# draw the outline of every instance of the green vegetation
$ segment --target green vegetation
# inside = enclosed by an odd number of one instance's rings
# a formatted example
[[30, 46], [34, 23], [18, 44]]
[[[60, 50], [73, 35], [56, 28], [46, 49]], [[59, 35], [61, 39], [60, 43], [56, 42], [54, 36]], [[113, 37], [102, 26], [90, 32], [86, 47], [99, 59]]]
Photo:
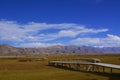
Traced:
[[[48, 66], [48, 60], [59, 60], [63, 59], [64, 60], [68, 60], [76, 58], [97, 58], [101, 59], [102, 62], [117, 64], [119, 64], [120, 66], [120, 55], [59, 55], [55, 54], [57, 55], [39, 55], [29, 56], [13, 57], [15, 56], [0, 57], [0, 80], [120, 80], [120, 70], [113, 70], [113, 74], [111, 74], [109, 73], [109, 69], [105, 72], [107, 73], [97, 72], [93, 72], [77, 71], [66, 69], [58, 68], [50, 66]], [[24, 61], [25, 60], [27, 61]]]

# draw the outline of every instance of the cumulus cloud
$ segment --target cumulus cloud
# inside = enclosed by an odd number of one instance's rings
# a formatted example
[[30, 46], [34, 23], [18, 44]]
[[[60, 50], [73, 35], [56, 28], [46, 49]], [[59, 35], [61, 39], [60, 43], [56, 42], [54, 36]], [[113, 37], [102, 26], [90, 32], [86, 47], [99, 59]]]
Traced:
[[103, 38], [78, 38], [74, 40], [71, 41], [71, 44], [77, 45], [81, 45], [80, 46], [82, 45], [92, 46], [96, 46], [100, 47], [98, 46], [111, 47], [120, 47], [120, 37], [115, 35], [109, 34], [107, 34], [107, 37]]

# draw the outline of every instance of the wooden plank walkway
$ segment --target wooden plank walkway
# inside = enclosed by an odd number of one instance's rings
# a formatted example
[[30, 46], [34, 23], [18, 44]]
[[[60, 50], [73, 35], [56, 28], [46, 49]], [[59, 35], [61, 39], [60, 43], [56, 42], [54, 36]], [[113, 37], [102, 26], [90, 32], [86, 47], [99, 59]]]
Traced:
[[[76, 65], [75, 66], [77, 70], [84, 69], [87, 71], [95, 71], [95, 69], [99, 71], [100, 67], [101, 67], [103, 72], [105, 72], [106, 67], [107, 68], [110, 68], [110, 72], [111, 74], [113, 69], [117, 69], [120, 70], [120, 65], [109, 64], [105, 63], [95, 63], [80, 61], [49, 61], [49, 65], [54, 66], [59, 66], [57, 67], [62, 66], [62, 67], [65, 66], [69, 68], [71, 68], [72, 65]], [[82, 67], [81, 68], [81, 66], [82, 66]]]
[[103, 63], [92, 63], [95, 65], [104, 67], [116, 69], [120, 69], [120, 65], [111, 64]]
[[93, 63], [93, 65], [102, 67], [103, 68], [103, 72], [105, 72], [105, 68], [110, 68], [110, 72], [111, 74], [113, 69], [117, 69], [120, 70], [120, 65], [111, 64], [103, 63]]
[[94, 64], [92, 63], [87, 62], [83, 62], [81, 61], [82, 62], [75, 61], [48, 61], [52, 64]]

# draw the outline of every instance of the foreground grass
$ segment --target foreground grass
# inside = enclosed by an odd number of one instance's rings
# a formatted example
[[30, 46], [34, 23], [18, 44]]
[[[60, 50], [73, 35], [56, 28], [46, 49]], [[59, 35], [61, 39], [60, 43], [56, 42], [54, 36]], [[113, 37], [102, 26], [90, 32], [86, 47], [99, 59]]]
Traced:
[[[114, 74], [110, 74], [109, 71], [108, 73], [109, 69], [106, 74], [105, 72], [104, 74], [100, 72], [101, 73], [93, 73], [89, 72], [75, 71], [66, 69], [56, 68], [51, 66], [47, 66], [47, 61], [41, 61], [25, 62], [19, 62], [17, 58], [7, 58], [5, 56], [3, 60], [3, 57], [1, 57], [0, 62], [0, 80], [120, 80], [120, 71], [118, 70], [114, 70], [115, 73]], [[103, 62], [118, 64], [120, 64], [120, 55], [53, 55], [47, 56], [49, 55], [45, 56], [49, 59], [53, 60], [54, 59], [63, 59], [80, 58], [84, 58], [82, 57], [87, 58], [85, 57], [94, 58], [92, 57], [96, 58], [100, 58], [102, 61]], [[35, 55], [34, 57], [36, 57]]]

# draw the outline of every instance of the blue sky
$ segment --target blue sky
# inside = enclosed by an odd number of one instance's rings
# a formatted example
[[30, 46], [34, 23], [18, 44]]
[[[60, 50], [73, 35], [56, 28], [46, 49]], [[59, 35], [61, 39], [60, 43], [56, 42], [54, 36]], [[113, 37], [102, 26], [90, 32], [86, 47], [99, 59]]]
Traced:
[[13, 46], [22, 47], [44, 47], [58, 45], [75, 45], [80, 46], [87, 45], [85, 46], [114, 47], [120, 47], [120, 36], [119, 32], [120, 28], [120, 0], [0, 0], [0, 44], [8, 44]]

